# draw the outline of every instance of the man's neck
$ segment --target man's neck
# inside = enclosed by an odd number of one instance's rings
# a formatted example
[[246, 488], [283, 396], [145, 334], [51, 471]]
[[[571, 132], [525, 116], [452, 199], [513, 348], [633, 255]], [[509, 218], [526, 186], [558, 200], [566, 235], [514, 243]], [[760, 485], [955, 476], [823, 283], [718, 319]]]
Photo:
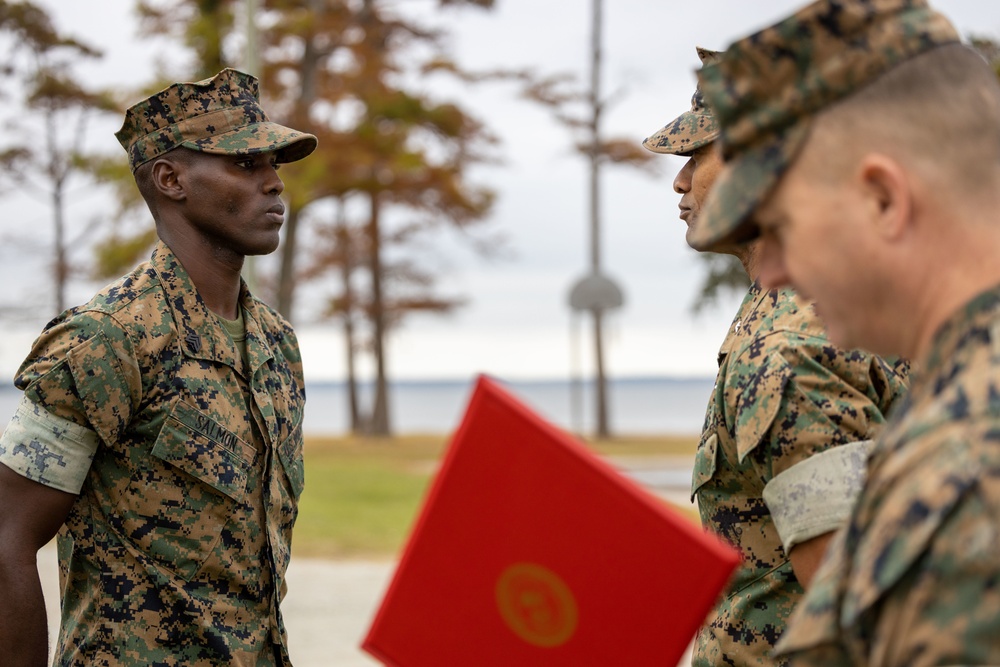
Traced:
[[749, 278], [752, 283], [757, 282], [759, 275], [757, 245], [758, 243], [755, 242], [742, 246], [738, 252], [734, 253], [737, 258], [741, 263]]
[[181, 263], [202, 299], [210, 311], [226, 319], [237, 319], [241, 284], [241, 273], [244, 257], [229, 250], [209, 246], [190, 236], [167, 233], [161, 227], [160, 236]]

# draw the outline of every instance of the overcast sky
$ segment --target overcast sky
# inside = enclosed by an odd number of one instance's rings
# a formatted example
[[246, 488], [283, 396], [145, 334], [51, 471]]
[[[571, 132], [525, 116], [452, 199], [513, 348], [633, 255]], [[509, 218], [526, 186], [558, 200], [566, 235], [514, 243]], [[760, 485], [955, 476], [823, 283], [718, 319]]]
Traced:
[[[588, 267], [586, 164], [571, 152], [571, 137], [539, 109], [514, 99], [511, 88], [471, 90], [459, 99], [500, 137], [504, 165], [478, 170], [475, 179], [496, 189], [499, 196], [490, 224], [508, 236], [513, 257], [489, 262], [474, 255], [454, 236], [444, 235], [436, 241], [438, 262], [447, 271], [444, 290], [469, 297], [469, 305], [451, 317], [414, 317], [389, 341], [389, 371], [393, 378], [465, 378], [481, 370], [507, 378], [566, 378], [576, 363], [570, 342], [571, 318], [566, 304], [569, 287]], [[627, 170], [607, 169], [603, 181], [603, 266], [625, 291], [626, 305], [608, 319], [606, 360], [610, 375], [713, 376], [716, 352], [739, 301], [733, 298], [707, 314], [692, 316], [689, 309], [701, 279], [701, 266], [685, 242], [670, 181], [683, 162], [680, 158], [660, 157], [658, 178]], [[697, 63], [694, 45], [720, 49], [737, 38], [780, 19], [803, 4], [795, 0], [697, 0], [605, 0], [604, 92], [617, 98], [605, 116], [605, 134], [640, 141], [689, 106]], [[495, 11], [449, 11], [443, 21], [452, 30], [451, 51], [468, 68], [533, 66], [548, 71], [573, 71], [585, 82], [589, 76], [590, 0], [498, 0]], [[30, 250], [49, 242], [49, 212], [40, 198], [5, 195], [5, 214], [0, 221], [0, 279], [7, 288], [2, 301], [38, 303], [36, 322], [5, 326], [7, 336], [0, 338], [0, 377], [10, 377], [43, 322], [51, 288]], [[136, 39], [132, 0], [35, 0], [51, 10], [60, 28], [105, 50], [105, 59], [79, 68], [82, 75], [98, 84], [133, 85], [147, 80], [151, 61], [171, 57], [162, 44]], [[339, 336], [328, 328], [299, 323], [308, 379], [341, 379], [343, 354]], [[962, 33], [1000, 37], [1000, 4], [993, 0], [942, 0], [934, 4], [954, 21]], [[80, 226], [111, 207], [100, 192], [77, 181], [69, 201], [72, 224]], [[126, 158], [112, 135], [117, 124], [94, 125], [89, 147]], [[74, 286], [73, 302], [86, 300], [97, 286], [83, 283]], [[407, 11], [424, 11], [432, 4], [425, 0], [396, 0]], [[578, 360], [588, 370], [590, 342], [585, 335]]]

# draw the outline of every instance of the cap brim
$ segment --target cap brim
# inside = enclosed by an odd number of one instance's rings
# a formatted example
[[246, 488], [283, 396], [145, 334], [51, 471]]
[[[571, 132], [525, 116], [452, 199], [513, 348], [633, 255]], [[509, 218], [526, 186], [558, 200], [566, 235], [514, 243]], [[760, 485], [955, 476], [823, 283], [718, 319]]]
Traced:
[[664, 127], [643, 141], [642, 145], [647, 149], [653, 152], [663, 154], [686, 155], [714, 141], [719, 135], [718, 125], [713, 115], [708, 112], [687, 111], [679, 116]]
[[699, 224], [691, 230], [687, 242], [698, 251], [710, 251], [751, 241], [760, 234], [752, 216], [756, 209], [772, 191], [800, 150], [808, 133], [809, 123], [803, 121], [788, 129], [779, 137], [744, 151], [727, 162], [712, 187], [699, 219]]
[[241, 127], [232, 131], [197, 140], [181, 143], [184, 147], [203, 152], [215, 154], [247, 155], [265, 152], [274, 152], [278, 163], [294, 162], [307, 156], [315, 150], [318, 144], [317, 138], [313, 135], [295, 130], [270, 121], [265, 121]]

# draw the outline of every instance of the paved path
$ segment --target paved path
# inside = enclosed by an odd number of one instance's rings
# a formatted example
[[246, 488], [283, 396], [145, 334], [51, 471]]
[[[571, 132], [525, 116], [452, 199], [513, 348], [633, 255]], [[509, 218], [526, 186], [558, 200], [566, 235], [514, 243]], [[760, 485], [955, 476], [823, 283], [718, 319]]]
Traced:
[[[288, 592], [282, 607], [289, 635], [291, 657], [296, 667], [373, 667], [380, 664], [358, 648], [367, 630], [394, 570], [395, 563], [390, 561], [333, 561], [310, 559], [293, 559], [287, 572]], [[662, 497], [679, 504], [690, 504], [688, 496], [691, 460], [687, 457], [682, 459], [643, 459], [611, 460], [615, 465]], [[53, 543], [39, 551], [38, 563], [50, 626], [50, 637], [55, 638], [58, 624], [58, 579], [56, 550]], [[681, 665], [691, 664], [686, 656]]]
[[[287, 572], [288, 592], [281, 606], [289, 635], [291, 657], [296, 667], [370, 667], [380, 664], [358, 648], [393, 572], [395, 563], [386, 561], [331, 561], [308, 559], [293, 559]], [[40, 550], [38, 561], [50, 630], [50, 640], [53, 644], [58, 631], [59, 607], [58, 575], [56, 550], [53, 543]]]

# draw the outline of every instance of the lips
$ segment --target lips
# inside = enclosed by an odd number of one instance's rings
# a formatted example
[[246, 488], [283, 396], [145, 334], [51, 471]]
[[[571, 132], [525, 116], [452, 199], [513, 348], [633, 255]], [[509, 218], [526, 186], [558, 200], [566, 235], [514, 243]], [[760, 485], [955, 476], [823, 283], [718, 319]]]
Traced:
[[267, 218], [273, 222], [279, 224], [283, 223], [285, 207], [282, 203], [278, 203], [267, 209], [266, 214]]
[[687, 223], [690, 224], [689, 218], [691, 213], [691, 208], [680, 206], [680, 211], [679, 218], [683, 220]]

